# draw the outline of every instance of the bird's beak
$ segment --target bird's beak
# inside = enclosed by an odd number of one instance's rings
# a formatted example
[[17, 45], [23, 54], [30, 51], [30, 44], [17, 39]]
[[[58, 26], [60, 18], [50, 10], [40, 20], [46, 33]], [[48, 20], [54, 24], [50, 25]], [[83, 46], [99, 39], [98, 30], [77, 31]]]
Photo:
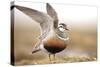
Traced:
[[69, 30], [66, 26], [65, 30], [68, 30], [69, 32]]

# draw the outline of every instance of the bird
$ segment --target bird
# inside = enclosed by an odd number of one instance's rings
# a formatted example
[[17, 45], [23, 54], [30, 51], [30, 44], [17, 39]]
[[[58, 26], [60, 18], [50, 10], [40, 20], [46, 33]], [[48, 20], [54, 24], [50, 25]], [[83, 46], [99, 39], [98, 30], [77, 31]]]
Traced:
[[39, 24], [41, 28], [41, 33], [39, 37], [38, 38], [39, 40], [35, 45], [32, 51], [32, 55], [33, 54], [39, 51], [43, 50], [47, 52], [49, 56], [49, 60], [51, 61], [51, 55], [53, 55], [55, 59], [55, 54], [56, 54], [62, 51], [67, 48], [68, 45], [67, 42], [69, 39], [68, 35], [66, 35], [66, 31], [69, 31], [69, 29], [68, 29], [66, 24], [64, 23], [59, 23], [59, 21], [57, 13], [53, 7], [48, 3], [46, 3], [46, 9], [47, 13], [42, 12], [34, 9], [18, 5], [12, 5], [11, 7], [12, 11], [14, 7], [15, 7], [22, 12], [28, 16], [33, 20], [35, 20], [38, 24], [39, 22]]

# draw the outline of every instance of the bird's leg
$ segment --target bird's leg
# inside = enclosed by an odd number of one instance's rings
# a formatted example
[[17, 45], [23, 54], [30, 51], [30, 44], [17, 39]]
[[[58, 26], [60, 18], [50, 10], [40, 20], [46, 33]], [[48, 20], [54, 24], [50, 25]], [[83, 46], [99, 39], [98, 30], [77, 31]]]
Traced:
[[54, 60], [56, 59], [55, 56], [55, 54], [53, 54]]
[[57, 63], [55, 61], [56, 59], [55, 54], [53, 54], [53, 59], [54, 57], [53, 61], [55, 62], [52, 63]]
[[51, 54], [49, 54], [49, 59], [51, 63]]
[[53, 57], [53, 61], [52, 61], [51, 54], [49, 54], [49, 59], [51, 63], [56, 63], [55, 61], [56, 57], [55, 59], [55, 54], [52, 55]]

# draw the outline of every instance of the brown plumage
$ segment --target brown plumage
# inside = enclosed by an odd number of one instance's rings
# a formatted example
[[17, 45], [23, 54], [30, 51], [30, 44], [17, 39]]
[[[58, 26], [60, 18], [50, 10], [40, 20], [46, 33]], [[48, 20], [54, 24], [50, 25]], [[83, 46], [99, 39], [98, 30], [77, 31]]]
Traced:
[[[62, 50], [66, 48], [66, 43], [65, 42], [61, 40], [56, 37], [49, 37], [51, 38], [47, 38], [47, 39], [43, 41], [44, 47], [45, 48], [49, 48], [47, 47], [54, 48], [56, 49], [57, 48], [59, 49], [57, 50]], [[47, 50], [50, 52], [48, 49]], [[57, 51], [59, 52], [61, 51], [59, 51]], [[56, 51], [55, 53], [57, 53]], [[52, 53], [52, 52], [51, 51], [51, 53]]]
[[65, 49], [67, 45], [65, 42], [57, 38], [52, 37], [50, 38], [49, 38], [43, 41], [44, 47], [46, 50], [52, 54], [55, 54]]

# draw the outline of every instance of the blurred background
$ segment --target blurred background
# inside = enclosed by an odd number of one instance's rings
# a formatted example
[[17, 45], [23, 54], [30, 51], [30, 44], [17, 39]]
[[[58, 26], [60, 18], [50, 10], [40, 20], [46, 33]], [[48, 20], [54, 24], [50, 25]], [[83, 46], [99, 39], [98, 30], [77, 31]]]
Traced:
[[[61, 52], [56, 55], [56, 61], [57, 63], [74, 62], [85, 61], [89, 61], [96, 60], [97, 56], [97, 8], [92, 6], [82, 6], [76, 5], [58, 4], [51, 4], [53, 8], [54, 8], [57, 13], [59, 18], [59, 22], [61, 23], [62, 22], [67, 24], [70, 31], [66, 32], [66, 34], [68, 34], [70, 38], [70, 40], [68, 42], [68, 46], [65, 50]], [[38, 38], [37, 38], [40, 34], [40, 28], [39, 24], [20, 11], [19, 10], [15, 8], [14, 26], [14, 42], [15, 60], [15, 64], [18, 65], [35, 64], [43, 64], [50, 63], [48, 56], [48, 54], [42, 51], [39, 52], [34, 54], [31, 53], [34, 46], [38, 41]], [[45, 5], [47, 4], [43, 3], [25, 3], [17, 2], [16, 4], [32, 8], [46, 13]]]

